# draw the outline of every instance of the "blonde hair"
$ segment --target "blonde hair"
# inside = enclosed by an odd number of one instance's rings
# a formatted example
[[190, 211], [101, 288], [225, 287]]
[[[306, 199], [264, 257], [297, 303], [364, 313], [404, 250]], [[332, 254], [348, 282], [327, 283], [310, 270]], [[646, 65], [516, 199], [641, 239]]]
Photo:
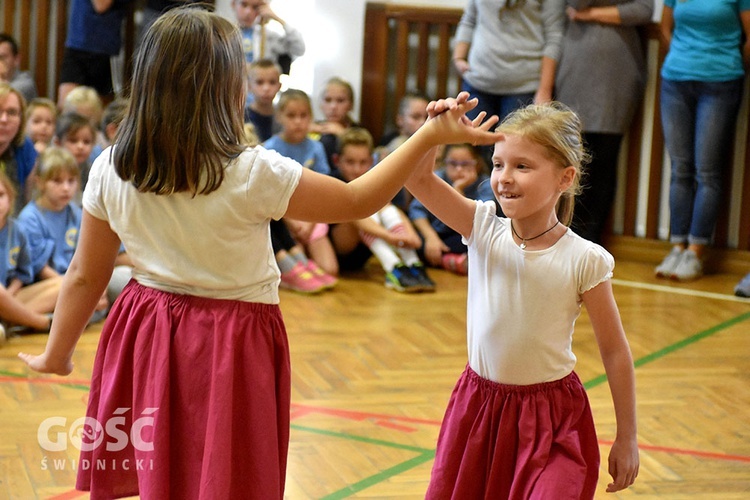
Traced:
[[309, 95], [304, 91], [297, 89], [289, 89], [281, 93], [277, 105], [277, 110], [282, 113], [290, 102], [301, 102], [305, 104], [311, 116], [312, 116], [312, 104]]
[[18, 130], [11, 142], [16, 146], [20, 146], [24, 143], [25, 137], [25, 132], [26, 118], [25, 114], [26, 110], [26, 101], [22, 94], [17, 90], [9, 85], [8, 83], [0, 82], [0, 101], [4, 100], [11, 94], [17, 95], [20, 105], [20, 121]]
[[103, 103], [101, 97], [94, 88], [86, 86], [76, 86], [65, 97], [62, 108], [63, 112], [73, 111], [83, 115], [80, 111], [81, 106], [89, 108], [94, 114], [94, 116], [88, 117], [97, 127], [103, 111]]
[[139, 191], [160, 194], [183, 192], [208, 195], [223, 183], [225, 162], [243, 152], [243, 110], [245, 99], [245, 62], [240, 33], [235, 25], [222, 17], [199, 8], [189, 6], [173, 9], [160, 16], [146, 33], [135, 58], [128, 110], [117, 132], [114, 159], [115, 169], [121, 178], [132, 183]]
[[589, 156], [584, 149], [581, 132], [581, 123], [579, 117], [569, 108], [560, 102], [551, 102], [542, 104], [533, 104], [516, 110], [509, 114], [497, 128], [500, 132], [524, 137], [545, 148], [550, 158], [562, 168], [571, 166], [575, 168], [575, 174], [572, 184], [566, 191], [562, 193], [556, 207], [558, 219], [565, 225], [569, 225], [572, 219], [576, 195], [580, 193], [581, 179], [583, 167], [589, 160]]
[[58, 110], [56, 104], [51, 99], [42, 97], [37, 97], [30, 100], [27, 106], [26, 112], [25, 113], [27, 121], [35, 109], [39, 108], [43, 108], [47, 109], [52, 113], [53, 119], [56, 119], [58, 115]]
[[254, 147], [261, 143], [260, 141], [255, 128], [254, 124], [250, 122], [246, 122], [243, 127], [244, 136], [243, 137], [243, 143], [250, 147]]
[[347, 146], [366, 146], [371, 154], [374, 148], [374, 142], [371, 134], [367, 129], [360, 127], [350, 127], [342, 133], [338, 140], [338, 150], [340, 155]]
[[45, 182], [57, 178], [62, 172], [78, 178], [80, 174], [80, 169], [74, 157], [71, 152], [64, 148], [56, 146], [50, 146], [41, 153], [38, 158], [36, 168], [36, 176], [40, 182]]

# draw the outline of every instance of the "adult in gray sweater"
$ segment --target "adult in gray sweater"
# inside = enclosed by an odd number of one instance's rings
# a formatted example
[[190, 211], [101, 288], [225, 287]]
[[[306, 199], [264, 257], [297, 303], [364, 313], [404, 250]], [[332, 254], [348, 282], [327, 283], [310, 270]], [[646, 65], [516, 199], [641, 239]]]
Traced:
[[[562, 36], [565, 24], [564, 0], [469, 0], [456, 30], [453, 58], [454, 65], [462, 77], [462, 89], [479, 99], [479, 105], [466, 115], [473, 118], [484, 110], [489, 116], [497, 115], [501, 120], [514, 110], [532, 102], [546, 102], [552, 100], [557, 62], [560, 56]], [[492, 146], [481, 147], [483, 155], [490, 165], [493, 151]]]
[[475, 114], [483, 110], [503, 118], [511, 111], [531, 101], [544, 102], [552, 99], [557, 61], [559, 57], [565, 20], [563, 0], [469, 0], [456, 31], [453, 61], [463, 79], [464, 89], [479, 99], [479, 105], [474, 110]]
[[600, 244], [615, 199], [619, 152], [623, 138], [642, 99], [646, 76], [644, 52], [637, 27], [651, 22], [653, 11], [653, 0], [567, 0], [567, 13], [569, 21], [564, 35], [556, 85], [556, 98], [571, 107], [582, 119], [584, 141], [592, 158], [584, 178], [583, 191], [577, 198], [572, 228], [581, 236]]

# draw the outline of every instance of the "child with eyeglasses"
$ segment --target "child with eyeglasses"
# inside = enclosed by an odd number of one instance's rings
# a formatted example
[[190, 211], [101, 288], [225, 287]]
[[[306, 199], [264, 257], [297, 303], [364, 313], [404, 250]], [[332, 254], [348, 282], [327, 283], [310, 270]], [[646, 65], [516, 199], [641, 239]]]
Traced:
[[[421, 252], [425, 261], [431, 266], [443, 268], [461, 275], [466, 275], [468, 271], [467, 246], [463, 243], [461, 235], [438, 219], [419, 200], [415, 199], [410, 204], [408, 215], [424, 240]], [[485, 162], [478, 148], [468, 144], [455, 144], [445, 146], [438, 164], [440, 167], [436, 174], [451, 185], [455, 191], [470, 199], [486, 201], [494, 199]]]

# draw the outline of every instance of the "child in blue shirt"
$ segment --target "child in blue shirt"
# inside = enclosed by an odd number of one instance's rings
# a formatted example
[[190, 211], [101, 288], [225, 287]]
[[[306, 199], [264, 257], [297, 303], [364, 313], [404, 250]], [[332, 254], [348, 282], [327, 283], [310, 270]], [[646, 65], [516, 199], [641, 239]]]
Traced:
[[[467, 275], [467, 247], [462, 241], [462, 236], [435, 217], [419, 200], [415, 199], [410, 204], [408, 215], [414, 225], [420, 233], [424, 242], [421, 251], [429, 264], [463, 275]], [[440, 169], [435, 172], [439, 177], [450, 184], [455, 190], [467, 198], [476, 200], [489, 201], [494, 199], [485, 161], [479, 149], [469, 144], [455, 144], [445, 146], [439, 162]]]
[[[263, 143], [264, 148], [276, 151], [286, 157], [294, 159], [305, 167], [322, 174], [329, 175], [331, 171], [323, 145], [308, 136], [312, 124], [313, 116], [312, 104], [309, 96], [303, 91], [296, 89], [289, 89], [281, 94], [278, 101], [276, 116], [282, 131]], [[304, 222], [283, 218], [294, 239], [301, 243], [313, 262], [318, 264], [321, 270], [332, 277], [338, 274], [338, 261], [329, 237], [327, 224]]]
[[[5, 173], [0, 172], [0, 321], [0, 342], [5, 340], [12, 329], [29, 329], [37, 331], [49, 331], [51, 317], [47, 314], [53, 311], [62, 280], [56, 279], [34, 284], [34, 279], [26, 235], [10, 214], [17, 195], [12, 182]], [[16, 325], [11, 329], [5, 331], [5, 325]]]

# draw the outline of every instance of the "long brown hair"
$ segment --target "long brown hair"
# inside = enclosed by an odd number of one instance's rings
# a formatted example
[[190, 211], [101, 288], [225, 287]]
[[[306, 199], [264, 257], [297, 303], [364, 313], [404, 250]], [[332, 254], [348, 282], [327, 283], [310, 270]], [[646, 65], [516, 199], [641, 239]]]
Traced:
[[131, 181], [139, 191], [160, 194], [187, 192], [194, 194], [207, 194], [217, 189], [223, 181], [226, 161], [242, 153], [245, 64], [241, 40], [238, 30], [232, 23], [218, 15], [196, 7], [185, 7], [171, 10], [159, 17], [147, 32], [135, 58], [129, 105], [115, 139], [114, 163], [116, 171], [123, 180]]

